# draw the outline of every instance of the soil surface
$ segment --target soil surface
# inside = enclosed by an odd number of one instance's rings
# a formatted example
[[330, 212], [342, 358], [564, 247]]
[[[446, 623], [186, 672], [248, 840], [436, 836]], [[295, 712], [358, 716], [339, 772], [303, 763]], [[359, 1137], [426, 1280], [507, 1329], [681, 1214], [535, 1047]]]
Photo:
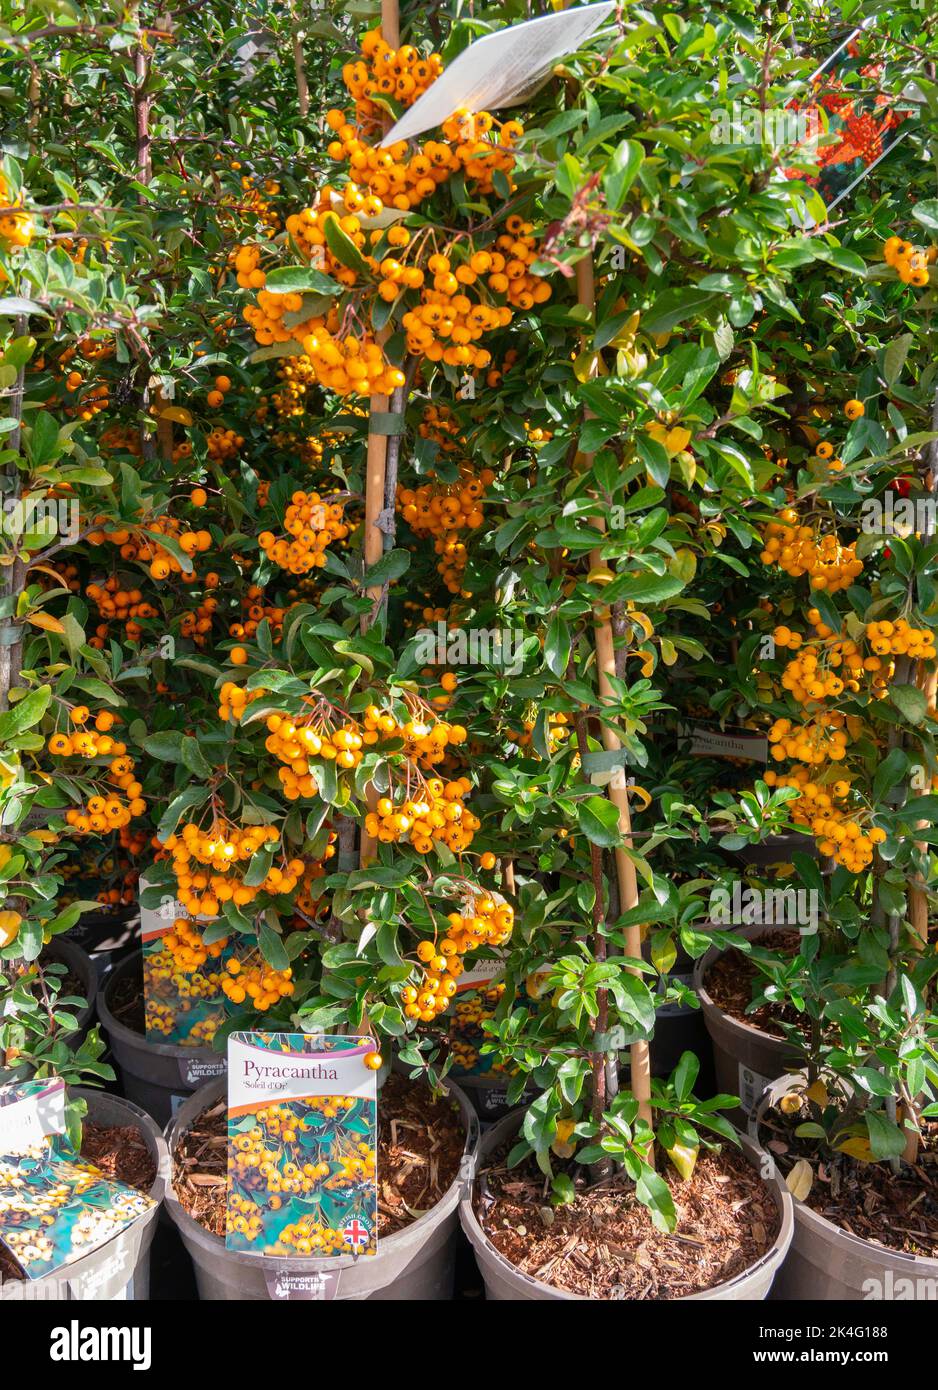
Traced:
[[774, 1193], [739, 1151], [725, 1144], [720, 1153], [702, 1153], [689, 1180], [683, 1182], [672, 1169], [666, 1173], [678, 1215], [678, 1229], [671, 1235], [657, 1231], [629, 1185], [621, 1179], [590, 1186], [583, 1177], [577, 1178], [577, 1197], [572, 1204], [555, 1208], [549, 1202], [549, 1185], [532, 1159], [510, 1169], [505, 1166], [507, 1148], [476, 1180], [475, 1213], [493, 1245], [519, 1271], [572, 1294], [599, 1300], [673, 1300], [713, 1287], [742, 1273], [768, 1251], [781, 1225]]
[[[457, 1176], [466, 1141], [465, 1126], [458, 1108], [444, 1097], [434, 1099], [426, 1086], [392, 1072], [379, 1092], [378, 1115], [379, 1128], [377, 1162], [379, 1240], [400, 1231], [431, 1209], [443, 1196]], [[227, 1152], [226, 1103], [222, 1100], [203, 1113], [194, 1125], [183, 1134], [173, 1155], [173, 1184], [177, 1198], [186, 1211], [210, 1233], [223, 1237], [225, 1233]]]
[[924, 1142], [915, 1165], [903, 1163], [899, 1175], [894, 1174], [888, 1163], [865, 1163], [843, 1154], [821, 1156], [814, 1142], [795, 1137], [794, 1128], [808, 1119], [807, 1108], [791, 1117], [774, 1110], [767, 1114], [761, 1125], [761, 1139], [785, 1176], [801, 1157], [810, 1163], [815, 1177], [804, 1204], [850, 1234], [892, 1250], [938, 1259], [938, 1123], [923, 1121]]
[[[84, 1120], [81, 1153], [83, 1158], [96, 1165], [106, 1177], [118, 1180], [148, 1194], [156, 1178], [156, 1162], [148, 1149], [141, 1133], [135, 1126], [100, 1126], [89, 1120]], [[12, 1254], [0, 1242], [0, 1279], [21, 1279], [25, 1277], [21, 1266]]]
[[[768, 979], [742, 951], [731, 949], [720, 956], [706, 972], [705, 986], [714, 1003], [729, 1017], [752, 1026], [773, 1037], [784, 1038], [785, 1034], [779, 1026], [779, 1020], [798, 1026], [804, 1027], [805, 1017], [792, 1008], [767, 1005], [747, 1014], [747, 1008]], [[801, 938], [797, 932], [780, 930], [761, 935], [756, 944], [760, 947], [793, 956], [798, 952]]]

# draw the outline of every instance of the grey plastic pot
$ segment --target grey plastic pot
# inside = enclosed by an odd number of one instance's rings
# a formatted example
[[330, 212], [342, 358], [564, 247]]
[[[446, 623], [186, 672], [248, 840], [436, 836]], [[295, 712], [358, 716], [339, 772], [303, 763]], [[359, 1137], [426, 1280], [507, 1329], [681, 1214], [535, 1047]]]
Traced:
[[[483, 1170], [489, 1157], [514, 1139], [521, 1124], [524, 1112], [516, 1111], [491, 1128], [483, 1137], [476, 1154], [472, 1181], [460, 1204], [460, 1218], [464, 1232], [472, 1245], [485, 1285], [487, 1299], [494, 1301], [527, 1301], [542, 1300], [589, 1301], [581, 1296], [552, 1286], [522, 1273], [498, 1252], [489, 1240], [476, 1216], [473, 1203], [473, 1187], [476, 1174]], [[794, 1224], [791, 1195], [777, 1174], [770, 1181], [780, 1215], [780, 1229], [770, 1249], [752, 1266], [743, 1273], [710, 1289], [689, 1296], [679, 1301], [760, 1301], [766, 1298], [792, 1239]], [[756, 1167], [763, 1157], [757, 1146], [745, 1136], [740, 1137], [746, 1157]]]
[[98, 1001], [99, 1016], [106, 1033], [125, 1094], [163, 1126], [175, 1115], [185, 1100], [207, 1080], [226, 1075], [226, 1057], [209, 1048], [181, 1046], [147, 1041], [146, 1036], [121, 1023], [112, 1012], [117, 989], [129, 977], [137, 978], [142, 991], [142, 956], [136, 953], [119, 964], [108, 977]]
[[[706, 987], [707, 972], [725, 952], [714, 945], [697, 961], [693, 977], [693, 986], [700, 999], [704, 1023], [712, 1043], [718, 1092], [740, 1096], [741, 1106], [726, 1113], [734, 1123], [743, 1124], [753, 1111], [766, 1085], [790, 1070], [797, 1060], [789, 1043], [728, 1015], [714, 1002]], [[738, 934], [753, 941], [775, 928], [763, 926], [751, 926], [738, 929]]]
[[62, 1269], [35, 1280], [8, 1280], [0, 1283], [0, 1300], [19, 1301], [69, 1300], [74, 1301], [146, 1301], [149, 1297], [149, 1255], [161, 1202], [168, 1187], [170, 1172], [169, 1152], [164, 1137], [150, 1116], [129, 1101], [98, 1090], [72, 1087], [69, 1094], [87, 1100], [89, 1118], [103, 1126], [137, 1126], [156, 1164], [157, 1173], [149, 1193], [155, 1205], [107, 1242]]
[[[466, 1129], [466, 1149], [459, 1173], [438, 1204], [404, 1230], [379, 1241], [377, 1255], [366, 1259], [343, 1255], [332, 1259], [284, 1258], [228, 1251], [223, 1238], [209, 1233], [186, 1212], [169, 1184], [165, 1205], [193, 1261], [199, 1296], [203, 1301], [258, 1301], [274, 1299], [339, 1300], [451, 1301], [453, 1294], [458, 1202], [469, 1173], [479, 1131], [478, 1118], [461, 1088], [447, 1080], [443, 1086], [459, 1107]], [[226, 1095], [225, 1079], [210, 1081], [184, 1103], [166, 1134], [171, 1155], [184, 1130], [206, 1109]]]
[[[773, 1299], [788, 1301], [935, 1301], [938, 1297], [938, 1260], [891, 1250], [848, 1233], [798, 1200], [794, 1201], [794, 1239], [773, 1291]], [[768, 1085], [750, 1122], [750, 1137], [758, 1146], [761, 1126], [766, 1111], [793, 1089], [803, 1089], [807, 1083], [804, 1073], [786, 1075]], [[760, 1148], [763, 1161], [772, 1165], [771, 1154]]]

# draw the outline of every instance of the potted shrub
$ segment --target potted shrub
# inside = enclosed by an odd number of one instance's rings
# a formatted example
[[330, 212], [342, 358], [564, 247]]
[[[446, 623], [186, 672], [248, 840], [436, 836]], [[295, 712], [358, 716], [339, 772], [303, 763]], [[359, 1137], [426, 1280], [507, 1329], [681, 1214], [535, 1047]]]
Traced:
[[[809, 1027], [799, 1031], [801, 1069], [770, 1084], [750, 1122], [750, 1133], [782, 1173], [795, 1198], [795, 1237], [778, 1285], [782, 1297], [801, 1300], [925, 1299], [938, 1273], [938, 1219], [927, 1162], [935, 1144], [936, 1090], [936, 1017], [926, 1001], [933, 989], [935, 967], [930, 959], [908, 960], [875, 984], [867, 981], [870, 967], [888, 965], [887, 938], [877, 932], [864, 949], [866, 960], [837, 964], [823, 958], [818, 941], [808, 937], [799, 965], [778, 988], [778, 999], [802, 998]], [[851, 979], [851, 995], [843, 994], [844, 978]]]

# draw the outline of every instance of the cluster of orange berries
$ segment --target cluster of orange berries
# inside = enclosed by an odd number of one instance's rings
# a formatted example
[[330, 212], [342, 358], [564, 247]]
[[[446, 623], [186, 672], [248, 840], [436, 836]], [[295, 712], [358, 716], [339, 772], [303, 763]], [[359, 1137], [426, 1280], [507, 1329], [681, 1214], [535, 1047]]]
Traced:
[[295, 986], [292, 981], [292, 971], [289, 967], [281, 971], [276, 970], [260, 959], [253, 965], [233, 957], [226, 964], [228, 975], [222, 980], [222, 989], [232, 1003], [239, 1005], [249, 998], [254, 1009], [263, 1012], [294, 993]]
[[[85, 590], [86, 596], [93, 601], [101, 615], [108, 620], [116, 620], [126, 625], [127, 639], [137, 641], [143, 633], [139, 621], [158, 617], [158, 610], [144, 599], [139, 588], [123, 589], [115, 576], [110, 576], [101, 584], [94, 582], [88, 584]], [[97, 628], [95, 637], [91, 639], [91, 645], [102, 650], [108, 631], [107, 622]]]
[[902, 282], [918, 287], [928, 286], [930, 278], [928, 266], [936, 260], [936, 248], [925, 249], [894, 235], [887, 239], [883, 247], [883, 258], [887, 264], [896, 269]]
[[269, 622], [274, 640], [279, 640], [282, 632], [284, 618], [289, 610], [281, 606], [264, 603], [264, 589], [259, 585], [251, 584], [242, 598], [242, 606], [243, 620], [229, 624], [229, 635], [238, 639], [254, 637], [260, 622], [265, 621]]
[[848, 587], [863, 570], [863, 561], [856, 557], [855, 544], [843, 547], [836, 536], [829, 533], [820, 536], [813, 527], [800, 525], [797, 513], [790, 507], [780, 513], [777, 521], [768, 523], [763, 534], [764, 548], [760, 556], [765, 565], [777, 565], [793, 577], [809, 576], [811, 589], [832, 593]]
[[230, 259], [235, 268], [237, 282], [240, 287], [246, 289], [261, 289], [265, 283], [266, 277], [259, 268], [261, 255], [260, 247], [253, 245], [245, 245], [233, 249], [230, 255]]
[[434, 841], [440, 841], [456, 854], [470, 846], [474, 834], [480, 827], [480, 822], [466, 807], [465, 798], [471, 789], [471, 782], [464, 777], [445, 782], [438, 778], [427, 779], [420, 792], [409, 795], [399, 806], [389, 797], [379, 798], [374, 812], [369, 812], [365, 819], [366, 832], [384, 844], [408, 841], [418, 854], [427, 854], [433, 849]]
[[215, 461], [222, 462], [236, 456], [245, 443], [244, 437], [233, 429], [216, 426], [206, 435], [206, 446], [209, 457]]
[[436, 940], [423, 940], [417, 945], [416, 954], [424, 969], [418, 985], [406, 985], [400, 992], [406, 1018], [430, 1023], [448, 1007], [458, 988], [456, 981], [464, 969], [462, 957], [470, 950], [483, 945], [498, 947], [504, 945], [510, 938], [514, 922], [514, 913], [510, 906], [491, 897], [480, 897], [468, 903], [464, 912], [447, 914], [448, 930], [445, 936]]
[[420, 436], [435, 442], [443, 453], [465, 452], [466, 446], [460, 432], [459, 424], [449, 407], [428, 401], [424, 408], [417, 428]]
[[174, 968], [186, 973], [191, 973], [199, 969], [210, 959], [216, 959], [221, 956], [227, 945], [227, 937], [206, 945], [200, 932], [188, 918], [176, 918], [171, 929], [161, 937], [162, 947], [172, 956]]
[[[35, 233], [35, 224], [32, 217], [27, 212], [11, 211], [0, 216], [0, 242], [5, 243], [5, 248], [23, 248], [28, 247]], [[16, 209], [22, 200], [18, 194], [14, 194], [5, 176], [0, 173], [0, 203], [5, 207]]]
[[[834, 632], [822, 621], [818, 609], [812, 608], [807, 615], [819, 639], [786, 666], [781, 683], [802, 704], [836, 697], [844, 691], [859, 693], [861, 689], [860, 676], [869, 675], [871, 693], [876, 698], [884, 698], [895, 670], [895, 662], [880, 659], [893, 651], [892, 642], [897, 641], [899, 652], [908, 652], [915, 657], [927, 659], [935, 644], [925, 641], [931, 635], [925, 630], [913, 630], [901, 619], [895, 624], [886, 623], [887, 633], [880, 635], [880, 624], [869, 624], [867, 633], [876, 654], [864, 657], [857, 642], [844, 636], [831, 640]], [[796, 651], [802, 647], [803, 637], [785, 625], [779, 625], [772, 634], [777, 645]], [[914, 632], [919, 641], [910, 643], [909, 634]]]
[[424, 59], [412, 45], [404, 45], [394, 51], [377, 29], [364, 33], [361, 42], [362, 60], [345, 65], [342, 70], [343, 83], [356, 101], [358, 114], [361, 119], [378, 119], [382, 109], [375, 100], [380, 98], [392, 98], [405, 108], [411, 106], [443, 71], [443, 59], [437, 52]]
[[[216, 916], [221, 902], [230, 901], [240, 908], [249, 904], [262, 892], [276, 894], [293, 892], [305, 866], [298, 860], [290, 861], [285, 871], [272, 865], [263, 881], [255, 886], [248, 886], [236, 868], [250, 861], [258, 851], [279, 841], [279, 832], [274, 827], [250, 826], [243, 829], [229, 824], [215, 824], [207, 832], [194, 823], [185, 823], [178, 834], [172, 834], [165, 840], [165, 849], [171, 853], [179, 900], [191, 915]], [[207, 873], [193, 868], [193, 864], [206, 866]]]
[[806, 826], [816, 838], [820, 851], [853, 872], [861, 872], [872, 862], [875, 846], [886, 839], [886, 832], [874, 825], [866, 829], [843, 805], [850, 792], [850, 782], [845, 778], [839, 778], [827, 786], [813, 779], [810, 769], [797, 764], [783, 777], [770, 770], [765, 775], [765, 781], [770, 787], [793, 788], [800, 794], [790, 805], [793, 821]]
[[788, 758], [815, 765], [828, 761], [841, 761], [845, 758], [848, 736], [845, 726], [847, 717], [839, 711], [826, 711], [823, 716], [799, 725], [786, 718], [776, 719], [768, 732], [771, 757], [776, 761], [782, 761]]
[[439, 557], [437, 568], [448, 590], [454, 594], [460, 593], [462, 578], [468, 558], [465, 545], [458, 539], [458, 531], [478, 529], [484, 522], [484, 513], [480, 500], [496, 474], [487, 467], [476, 477], [468, 463], [461, 466], [459, 479], [450, 485], [432, 481], [414, 489], [398, 487], [397, 501], [401, 514], [418, 536], [431, 536], [435, 538], [434, 550]]
[[[551, 712], [548, 716], [547, 743], [549, 752], [553, 754], [566, 743], [574, 732], [569, 715], [563, 712]], [[530, 718], [523, 720], [522, 731], [514, 730], [508, 732], [508, 737], [520, 748], [529, 748], [532, 743], [532, 736], [536, 721]]]
[[871, 622], [866, 625], [865, 634], [875, 656], [896, 655], [906, 655], [912, 658], [926, 661], [935, 659], [937, 654], [934, 633], [929, 629], [915, 629], [903, 618], [892, 621]]
[[197, 647], [204, 648], [212, 631], [213, 618], [218, 606], [218, 600], [210, 595], [202, 599], [195, 610], [184, 611], [180, 616], [180, 634], [184, 637], [191, 639]]
[[132, 818], [142, 815], [146, 809], [146, 803], [142, 796], [142, 785], [134, 774], [135, 761], [127, 755], [126, 744], [111, 737], [109, 731], [118, 717], [108, 711], [100, 711], [96, 718], [94, 731], [82, 727], [90, 716], [87, 706], [75, 706], [70, 713], [70, 719], [78, 727], [70, 734], [58, 733], [49, 737], [47, 750], [55, 757], [79, 757], [89, 760], [99, 757], [111, 757], [106, 781], [122, 792], [125, 799], [117, 795], [93, 795], [83, 809], [70, 808], [66, 813], [66, 822], [79, 833], [101, 833], [125, 828]]
[[366, 396], [374, 394], [390, 394], [405, 383], [405, 374], [387, 361], [381, 346], [367, 335], [357, 336], [350, 334], [341, 339], [334, 337], [324, 323], [302, 338], [302, 346], [312, 365], [320, 383], [340, 396], [355, 394]]
[[267, 691], [259, 688], [250, 691], [227, 680], [220, 688], [218, 715], [222, 722], [240, 723], [246, 709], [251, 703], [267, 695]]
[[[406, 331], [408, 351], [415, 355], [421, 355], [429, 361], [470, 368], [484, 368], [492, 360], [489, 351], [474, 345], [481, 336], [509, 323], [512, 317], [511, 309], [472, 302], [468, 296], [460, 291], [459, 282], [451, 272], [449, 258], [436, 253], [430, 259], [432, 268], [434, 263], [441, 268], [434, 273], [433, 290], [425, 289], [421, 296], [421, 305], [404, 313], [402, 323]], [[391, 284], [393, 289], [393, 282], [383, 280], [382, 285]]]
[[[102, 525], [88, 534], [88, 541], [94, 545], [109, 543], [117, 545], [123, 559], [149, 565], [150, 576], [156, 580], [165, 580], [172, 574], [179, 574], [185, 582], [194, 582], [195, 571], [184, 571], [181, 562], [169, 549], [164, 548], [156, 537], [165, 536], [172, 539], [189, 558], [208, 550], [212, 543], [210, 531], [203, 529], [193, 531], [176, 518], [169, 516], [160, 516], [146, 522], [145, 528], [133, 528], [118, 524]], [[99, 524], [107, 518], [98, 518]]]
[[276, 537], [270, 530], [259, 533], [259, 544], [269, 559], [292, 574], [303, 574], [315, 568], [322, 568], [326, 562], [325, 551], [332, 542], [345, 539], [350, 531], [344, 520], [344, 503], [325, 501], [318, 492], [297, 491], [293, 494], [284, 519], [284, 529], [293, 540]]
[[284, 714], [274, 713], [266, 718], [268, 733], [265, 743], [266, 750], [285, 764], [278, 770], [285, 797], [290, 801], [317, 795], [319, 789], [310, 766], [310, 760], [333, 761], [339, 769], [354, 770], [362, 760], [362, 747], [365, 742], [376, 742], [378, 738], [368, 738], [353, 721], [336, 728], [325, 716], [309, 715], [305, 722], [296, 721]]
[[222, 374], [214, 377], [214, 387], [207, 392], [206, 401], [211, 408], [218, 408], [223, 407], [225, 396], [232, 388], [231, 378], [226, 375]]
[[[86, 422], [91, 420], [98, 414], [108, 408], [110, 401], [108, 382], [100, 381], [89, 386], [76, 405], [65, 406], [65, 413]], [[66, 380], [66, 387], [73, 392], [81, 387], [82, 377], [76, 372], [72, 372]], [[74, 382], [73, 386], [68, 384]]]
[[90, 758], [101, 756], [123, 757], [126, 753], [126, 745], [111, 738], [110, 732], [116, 723], [122, 722], [119, 716], [109, 710], [100, 710], [94, 718], [94, 730], [84, 728], [91, 716], [88, 707], [84, 705], [75, 705], [69, 712], [69, 721], [77, 727], [71, 734], [58, 733], [51, 735], [48, 741], [48, 748], [53, 755], [63, 757], [75, 755]]

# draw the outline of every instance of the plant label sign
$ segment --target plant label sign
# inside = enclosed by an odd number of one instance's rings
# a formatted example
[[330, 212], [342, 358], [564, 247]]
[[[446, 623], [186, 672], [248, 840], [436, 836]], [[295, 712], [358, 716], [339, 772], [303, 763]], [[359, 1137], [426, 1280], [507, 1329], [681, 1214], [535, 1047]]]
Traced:
[[37, 1279], [71, 1263], [105, 1243], [154, 1205], [150, 1197], [119, 1181], [112, 1180], [76, 1152], [65, 1134], [65, 1082], [32, 1081], [0, 1088], [0, 1241], [19, 1263], [28, 1280]]
[[549, 74], [556, 60], [576, 50], [616, 9], [615, 3], [605, 2], [581, 6], [514, 25], [478, 39], [460, 53], [382, 139], [385, 146], [415, 137], [442, 124], [457, 110], [473, 112], [503, 108], [529, 97]]
[[227, 963], [237, 952], [230, 947], [209, 956], [194, 969], [185, 968], [172, 948], [176, 941], [174, 924], [157, 919], [157, 924], [142, 928], [145, 1032], [148, 1041], [187, 1047], [211, 1047], [215, 1033], [226, 1017], [225, 996], [222, 989]]
[[271, 1256], [320, 1259], [338, 1256], [374, 1256], [377, 1252], [377, 1152], [376, 1074], [365, 1062], [376, 1051], [373, 1039], [320, 1034], [233, 1032], [228, 1042], [228, 1163], [226, 1244], [229, 1249]]
[[680, 740], [690, 740], [689, 753], [693, 756], [716, 758], [720, 757], [766, 763], [768, 759], [768, 742], [765, 736], [743, 728], [734, 729], [722, 728], [718, 725], [694, 724], [680, 726], [679, 735]]
[[[802, 124], [801, 146], [811, 149], [819, 165], [819, 173], [806, 180], [817, 188], [829, 216], [913, 128], [916, 108], [924, 98], [915, 83], [909, 84], [898, 102], [893, 103], [880, 92], [881, 63], [864, 55], [870, 29], [877, 23], [873, 16], [852, 32], [809, 78], [810, 95], [802, 102], [792, 102], [788, 112]], [[785, 170], [785, 177], [804, 179], [800, 169]], [[806, 226], [814, 224], [810, 214], [806, 213]]]

